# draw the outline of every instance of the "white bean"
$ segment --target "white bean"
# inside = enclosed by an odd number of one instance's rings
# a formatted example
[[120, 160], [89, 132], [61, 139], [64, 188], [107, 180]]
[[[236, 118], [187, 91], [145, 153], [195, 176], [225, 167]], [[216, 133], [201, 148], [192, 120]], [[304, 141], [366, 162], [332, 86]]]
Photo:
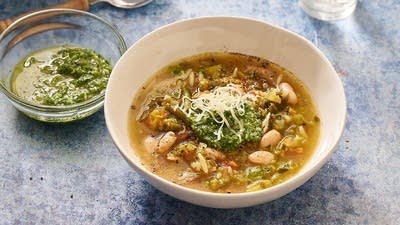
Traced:
[[162, 136], [159, 141], [156, 149], [157, 153], [158, 153], [162, 154], [167, 152], [174, 144], [177, 138], [174, 132], [170, 131], [169, 131]]
[[298, 100], [297, 97], [297, 96], [290, 84], [286, 83], [280, 83], [279, 86], [280, 90], [281, 90], [284, 97], [287, 97], [287, 102], [290, 104], [296, 104]]
[[158, 141], [157, 139], [151, 136], [149, 136], [144, 139], [144, 146], [146, 150], [150, 153], [155, 153], [153, 152], [157, 149]]
[[270, 145], [274, 145], [278, 144], [282, 137], [280, 133], [277, 130], [273, 129], [264, 134], [260, 142], [260, 148], [263, 149], [264, 149]]
[[253, 163], [258, 164], [266, 165], [270, 164], [274, 162], [274, 154], [271, 153], [267, 151], [256, 151], [252, 153], [248, 156], [249, 161]]

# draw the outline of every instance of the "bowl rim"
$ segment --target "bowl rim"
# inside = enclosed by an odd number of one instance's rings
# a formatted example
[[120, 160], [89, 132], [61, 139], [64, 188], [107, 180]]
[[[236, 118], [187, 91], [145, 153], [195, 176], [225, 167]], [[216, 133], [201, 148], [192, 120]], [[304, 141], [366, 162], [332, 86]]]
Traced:
[[[338, 91], [341, 95], [344, 105], [343, 114], [339, 116], [342, 119], [339, 126], [337, 139], [332, 142], [330, 148], [324, 151], [317, 161], [313, 163], [307, 171], [300, 170], [293, 176], [281, 183], [265, 189], [253, 192], [229, 193], [222, 193], [203, 191], [176, 184], [155, 174], [151, 173], [148, 169], [138, 165], [130, 159], [129, 155], [123, 150], [124, 148], [119, 142], [114, 128], [111, 122], [109, 105], [109, 87], [112, 82], [108, 83], [106, 90], [104, 109], [106, 124], [113, 141], [118, 150], [126, 161], [141, 175], [145, 174], [151, 178], [176, 189], [179, 192], [191, 193], [201, 197], [212, 197], [221, 200], [232, 199], [230, 198], [241, 199], [250, 197], [256, 199], [270, 192], [279, 194], [275, 197], [272, 197], [271, 200], [281, 197], [299, 187], [310, 179], [329, 159], [336, 149], [343, 134], [345, 126], [347, 114], [347, 102], [343, 84], [338, 74], [331, 63], [321, 50], [310, 41], [304, 37], [292, 31], [265, 21], [264, 20], [241, 16], [220, 16], [203, 16], [192, 18], [179, 20], [162, 26], [148, 33], [134, 43], [121, 57], [115, 65], [116, 68], [121, 63], [121, 59], [140, 43], [153, 36], [153, 35], [184, 23], [189, 23], [201, 20], [206, 20], [225, 19], [252, 22], [258, 23], [282, 31], [299, 39], [312, 49], [321, 59], [327, 66], [331, 68], [335, 75], [334, 78], [341, 88]], [[211, 204], [213, 208], [234, 208], [251, 206], [267, 202], [261, 198], [257, 202], [256, 200], [251, 203], [230, 207], [214, 207], [215, 204]], [[179, 199], [191, 202], [184, 198], [177, 196], [173, 196]], [[110, 77], [110, 81], [114, 79], [113, 72]], [[152, 181], [144, 177], [145, 180], [153, 184]], [[195, 201], [190, 203], [198, 204]], [[282, 187], [287, 187], [283, 191]], [[205, 204], [198, 205], [209, 206]], [[139, 158], [136, 153], [136, 157]]]
[[[18, 26], [23, 23], [27, 20], [44, 14], [48, 14], [57, 13], [53, 16], [75, 15], [80, 16], [84, 16], [90, 17], [103, 24], [111, 30], [115, 36], [118, 41], [118, 47], [121, 57], [127, 50], [127, 46], [125, 41], [123, 37], [119, 31], [116, 26], [104, 19], [92, 13], [80, 10], [71, 9], [63, 8], [54, 8], [50, 9], [46, 9], [33, 12], [23, 16], [12, 23], [0, 34], [0, 42], [11, 32]], [[91, 98], [85, 101], [73, 104], [67, 105], [61, 105], [55, 106], [38, 104], [33, 102], [28, 101], [19, 96], [11, 91], [5, 87], [3, 80], [0, 80], [0, 89], [9, 99], [18, 104], [28, 108], [43, 112], [58, 112], [79, 110], [80, 109], [89, 106], [94, 106], [105, 100], [105, 88], [102, 93]]]

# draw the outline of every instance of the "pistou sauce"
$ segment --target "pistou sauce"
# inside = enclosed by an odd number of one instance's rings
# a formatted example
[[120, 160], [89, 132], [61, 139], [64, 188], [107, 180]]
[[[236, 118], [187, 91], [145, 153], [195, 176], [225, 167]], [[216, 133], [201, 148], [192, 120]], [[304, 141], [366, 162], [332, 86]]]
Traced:
[[104, 92], [112, 69], [110, 62], [94, 51], [90, 49], [71, 46], [54, 46], [36, 51], [25, 57], [18, 63], [13, 72], [12, 87], [13, 92], [27, 101], [41, 105], [56, 106], [70, 105], [86, 101]]

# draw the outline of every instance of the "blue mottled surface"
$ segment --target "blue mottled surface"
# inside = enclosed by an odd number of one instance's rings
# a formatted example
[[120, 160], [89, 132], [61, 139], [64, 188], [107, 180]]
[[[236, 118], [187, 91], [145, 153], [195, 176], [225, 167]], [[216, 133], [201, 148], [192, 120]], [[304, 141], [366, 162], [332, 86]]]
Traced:
[[[310, 18], [299, 8], [296, 0], [257, 0], [245, 1], [233, 0], [225, 1], [203, 0], [155, 0], [149, 5], [140, 9], [128, 10], [118, 9], [102, 3], [91, 7], [90, 11], [112, 22], [119, 28], [129, 45], [147, 33], [161, 26], [180, 19], [211, 15], [233, 15], [257, 18], [284, 27], [302, 35], [318, 46], [332, 62], [344, 84], [348, 102], [348, 115], [346, 128], [337, 150], [329, 162], [308, 182], [293, 192], [275, 201], [254, 207], [228, 210], [203, 208], [177, 200], [160, 192], [148, 184], [127, 165], [114, 146], [105, 126], [103, 111], [85, 120], [67, 125], [46, 124], [34, 121], [17, 112], [7, 101], [4, 95], [0, 96], [0, 224], [398, 224], [400, 213], [400, 34], [400, 0], [372, 1], [360, 0], [355, 13], [347, 19], [336, 22], [323, 22]], [[0, 19], [31, 9], [45, 6], [58, 1], [31, 1], [27, 0], [11, 1], [0, 0]]]

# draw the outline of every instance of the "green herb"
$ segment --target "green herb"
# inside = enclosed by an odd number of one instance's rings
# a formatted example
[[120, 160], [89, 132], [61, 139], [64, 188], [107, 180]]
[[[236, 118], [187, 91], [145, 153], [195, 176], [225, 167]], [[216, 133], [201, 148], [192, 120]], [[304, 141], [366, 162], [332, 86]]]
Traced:
[[217, 190], [223, 187], [229, 185], [232, 180], [232, 179], [226, 167], [218, 167], [217, 171], [216, 172], [206, 183], [207, 186], [212, 190]]
[[250, 167], [246, 168], [245, 173], [246, 178], [250, 181], [254, 181], [264, 179], [269, 179], [276, 171], [275, 172], [275, 167], [271, 165], [267, 166], [258, 166]]
[[184, 71], [184, 69], [178, 64], [176, 65], [172, 65], [168, 68], [172, 75], [176, 75], [174, 76], [181, 75]]
[[278, 162], [277, 171], [277, 172], [282, 173], [286, 172], [295, 168], [296, 168], [296, 164], [293, 161], [289, 160], [290, 161], [282, 162]]
[[265, 170], [261, 166], [257, 166], [255, 167], [250, 167], [246, 168], [245, 172], [246, 176], [249, 180], [255, 181], [256, 180], [263, 179], [263, 178], [266, 174]]

